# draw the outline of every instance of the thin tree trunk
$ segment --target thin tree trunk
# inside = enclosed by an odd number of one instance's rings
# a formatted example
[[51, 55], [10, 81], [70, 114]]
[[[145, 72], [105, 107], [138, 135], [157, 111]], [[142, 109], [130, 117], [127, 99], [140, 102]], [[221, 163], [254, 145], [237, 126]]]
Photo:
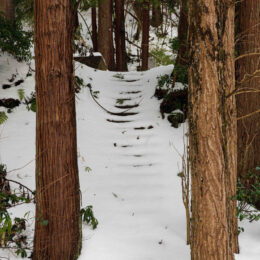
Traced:
[[134, 36], [134, 40], [139, 40], [140, 33], [142, 29], [142, 21], [143, 17], [142, 12], [142, 2], [136, 1], [138, 0], [133, 0], [132, 2], [132, 6], [136, 16], [138, 24], [137, 25], [137, 30]]
[[76, 123], [75, 104], [75, 96], [73, 83], [72, 38], [75, 25], [73, 17], [74, 13], [71, 0], [64, 0], [61, 4], [60, 0], [34, 0], [35, 38], [36, 84], [37, 101], [36, 126], [36, 215], [33, 259], [74, 260], [79, 255], [81, 244], [80, 197], [77, 158]]
[[0, 0], [0, 12], [3, 12], [5, 16], [5, 17], [8, 21], [12, 22], [14, 21], [15, 13], [15, 9], [14, 0]]
[[[181, 0], [180, 3], [180, 14], [178, 26], [178, 39], [180, 43], [180, 45], [174, 67], [173, 74], [173, 78], [172, 87], [174, 87], [177, 80], [182, 81], [186, 80], [185, 77], [181, 78], [179, 74], [185, 75], [187, 70], [188, 61], [187, 60], [187, 41], [188, 27], [187, 6], [187, 0]], [[186, 82], [181, 82], [184, 83]]]
[[115, 32], [116, 52], [116, 67], [117, 71], [127, 71], [127, 59], [126, 55], [125, 38], [125, 26], [124, 7], [124, 0], [115, 0]]
[[160, 26], [163, 22], [163, 17], [161, 7], [161, 2], [160, 0], [156, 2], [152, 2], [152, 17], [150, 22], [151, 26], [156, 28]]
[[230, 199], [236, 192], [236, 147], [236, 110], [234, 97], [226, 98], [226, 94], [235, 89], [234, 69], [234, 5], [224, 0], [219, 1], [191, 0], [188, 4], [188, 12], [190, 55], [191, 65], [189, 71], [189, 128], [190, 146], [192, 213], [191, 226], [192, 230], [191, 243], [191, 260], [234, 260], [234, 254], [237, 250], [237, 224], [235, 216], [235, 202]]
[[104, 0], [106, 1], [99, 0], [98, 7], [98, 50], [103, 56], [105, 60], [109, 70], [114, 70], [115, 68], [114, 53], [113, 38], [112, 17], [112, 0]]
[[[259, 150], [260, 144], [260, 113], [258, 112], [251, 116], [242, 119], [238, 119], [260, 109], [260, 38], [260, 0], [247, 0], [241, 2], [238, 13], [239, 23], [239, 36], [238, 51], [239, 55], [244, 57], [237, 60], [237, 93], [236, 98], [237, 102], [238, 120], [237, 124], [238, 130], [238, 175], [241, 179], [244, 185], [249, 188], [252, 184], [253, 179], [249, 180], [247, 177], [248, 172], [260, 165], [260, 154]], [[260, 209], [260, 199], [254, 203], [257, 208]], [[254, 77], [250, 77], [255, 71], [259, 71]], [[249, 56], [245, 55], [253, 53], [259, 53], [255, 55]], [[246, 92], [251, 90], [251, 93]]]
[[141, 49], [142, 47], [141, 57], [142, 63], [141, 70], [148, 70], [148, 66], [149, 48], [149, 34], [150, 20], [149, 16], [150, 4], [150, 0], [145, 0], [143, 1], [142, 10], [143, 8], [142, 17], [142, 44]]
[[98, 51], [98, 39], [97, 30], [96, 11], [96, 7], [92, 7], [91, 9], [92, 23], [92, 37], [93, 47], [93, 51], [96, 52]]

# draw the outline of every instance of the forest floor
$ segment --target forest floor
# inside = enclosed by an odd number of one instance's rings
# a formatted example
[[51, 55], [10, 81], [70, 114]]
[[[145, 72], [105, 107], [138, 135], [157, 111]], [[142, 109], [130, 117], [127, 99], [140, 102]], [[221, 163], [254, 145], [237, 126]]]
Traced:
[[[76, 63], [76, 74], [83, 79], [85, 84], [91, 84], [94, 101], [89, 87], [83, 88], [77, 97], [78, 157], [80, 181], [82, 197], [82, 208], [92, 204], [95, 216], [99, 222], [97, 229], [93, 230], [88, 225], [83, 224], [83, 246], [80, 260], [189, 260], [189, 248], [186, 244], [186, 230], [185, 211], [182, 203], [181, 180], [177, 175], [181, 170], [181, 156], [183, 152], [186, 128], [186, 123], [177, 129], [171, 127], [167, 119], [162, 120], [159, 109], [159, 101], [153, 96], [157, 82], [157, 76], [171, 73], [173, 66], [159, 67], [146, 72], [133, 72], [121, 73], [95, 70], [86, 66]], [[35, 142], [35, 113], [26, 110], [26, 105], [22, 105], [9, 114], [6, 123], [0, 127], [0, 162], [7, 165], [9, 179], [18, 180], [32, 189], [35, 188], [34, 172]], [[236, 260], [254, 260], [259, 259], [260, 251], [260, 229], [258, 223], [248, 223], [243, 221], [240, 225], [245, 227], [245, 232], [240, 235], [241, 254], [236, 256]], [[4, 56], [0, 58], [0, 78], [2, 84], [6, 83], [8, 78], [17, 71], [19, 77], [24, 78], [29, 68], [25, 64], [16, 62], [11, 57]], [[22, 216], [27, 212], [31, 212], [28, 217], [28, 224], [27, 235], [32, 247], [32, 242], [34, 223], [34, 204], [27, 204], [11, 210], [12, 216]], [[0, 90], [1, 98], [18, 98], [17, 89], [21, 88], [25, 90], [25, 94], [29, 95], [34, 89], [34, 75], [29, 77], [18, 87], [14, 87], [4, 90]], [[0, 250], [0, 259], [19, 259], [10, 251]], [[100, 107], [95, 100], [103, 106], [107, 111]]]

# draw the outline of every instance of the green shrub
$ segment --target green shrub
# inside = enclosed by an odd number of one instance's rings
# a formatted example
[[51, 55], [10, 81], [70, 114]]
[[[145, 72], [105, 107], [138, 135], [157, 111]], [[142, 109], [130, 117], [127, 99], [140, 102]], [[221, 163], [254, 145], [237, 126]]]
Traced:
[[178, 38], [179, 37], [174, 37], [176, 38], [173, 38], [169, 40], [170, 48], [172, 49], [173, 53], [177, 54], [179, 49], [181, 45], [181, 43]]
[[162, 65], [166, 66], [167, 65], [173, 64], [174, 62], [172, 55], [167, 54], [167, 50], [166, 50], [162, 48], [155, 48], [150, 51], [151, 57], [152, 55], [155, 59], [157, 67], [158, 66]]
[[175, 72], [177, 76], [176, 78], [176, 82], [179, 82], [183, 84], [188, 84], [188, 66], [183, 65], [179, 64], [175, 64]]
[[[19, 254], [22, 258], [27, 257], [27, 251], [31, 249], [27, 247], [27, 238], [24, 232], [26, 229], [26, 218], [17, 218], [17, 217], [12, 220], [8, 211], [11, 208], [24, 203], [29, 203], [33, 200], [34, 194], [32, 191], [20, 183], [6, 179], [7, 173], [6, 166], [0, 163], [0, 247], [4, 249], [13, 249], [18, 256]], [[10, 181], [19, 186], [18, 188], [12, 190], [10, 186]]]
[[8, 118], [6, 114], [6, 113], [1, 111], [0, 114], [0, 125], [4, 123]]
[[31, 58], [31, 54], [30, 49], [32, 42], [32, 34], [31, 32], [27, 32], [22, 29], [22, 25], [18, 22], [14, 22], [13, 24], [8, 21], [1, 15], [0, 16], [0, 49], [2, 52], [6, 52], [12, 55], [19, 61], [27, 61]]
[[157, 78], [157, 87], [160, 88], [164, 88], [168, 90], [171, 88], [172, 84], [172, 76], [167, 74], [159, 76]]
[[[244, 179], [238, 178], [237, 189], [237, 194], [232, 198], [237, 200], [238, 201], [237, 208], [237, 215], [236, 213], [237, 218], [241, 221], [245, 219], [249, 220], [250, 222], [254, 221], [258, 221], [260, 218], [260, 211], [253, 206], [260, 200], [260, 167], [258, 166], [247, 174]], [[250, 183], [246, 186], [245, 183]]]
[[93, 206], [87, 206], [86, 208], [82, 208], [80, 212], [82, 217], [83, 222], [85, 222], [90, 225], [91, 225], [93, 229], [96, 229], [98, 225], [98, 221], [95, 217], [93, 211]]

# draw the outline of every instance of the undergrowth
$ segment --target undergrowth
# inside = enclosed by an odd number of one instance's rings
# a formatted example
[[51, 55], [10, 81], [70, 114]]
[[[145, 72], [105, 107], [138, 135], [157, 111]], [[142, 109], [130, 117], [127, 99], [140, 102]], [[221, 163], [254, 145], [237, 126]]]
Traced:
[[168, 114], [167, 118], [173, 127], [178, 128], [180, 124], [184, 122], [186, 120], [187, 116], [187, 108], [188, 96], [187, 87], [186, 85], [182, 85], [182, 87], [177, 89], [172, 87], [172, 75], [167, 74], [157, 77], [157, 85], [155, 93], [155, 95], [159, 100], [163, 99], [160, 105], [160, 111], [163, 119], [167, 113]]
[[[255, 206], [260, 199], [260, 168], [259, 166], [254, 169], [248, 172], [248, 174], [243, 178], [238, 178], [237, 189], [237, 194], [232, 198], [237, 200], [238, 201], [237, 206], [237, 210], [236, 217], [241, 221], [245, 219], [246, 219], [250, 222], [256, 221], [260, 220], [260, 211]], [[240, 228], [240, 231], [244, 231], [243, 228]]]
[[[28, 251], [32, 250], [28, 245], [27, 236], [25, 235], [26, 225], [27, 220], [26, 217], [27, 213], [23, 218], [14, 217], [12, 219], [8, 210], [17, 206], [25, 203], [29, 203], [34, 201], [34, 193], [30, 189], [18, 182], [7, 179], [7, 173], [6, 166], [0, 163], [0, 247], [4, 249], [10, 249], [14, 251], [17, 255], [23, 257], [21, 258], [27, 257]], [[11, 188], [15, 186], [19, 187]]]

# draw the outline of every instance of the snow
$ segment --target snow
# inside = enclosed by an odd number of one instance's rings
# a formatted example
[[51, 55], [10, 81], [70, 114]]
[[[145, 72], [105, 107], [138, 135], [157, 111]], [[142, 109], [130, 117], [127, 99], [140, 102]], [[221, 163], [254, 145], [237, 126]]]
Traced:
[[[116, 113], [126, 111], [114, 106], [139, 105], [126, 112], [134, 112], [138, 114], [126, 116], [111, 115], [98, 106], [91, 97], [89, 88], [84, 88], [77, 96], [78, 160], [82, 199], [82, 208], [92, 204], [94, 213], [99, 222], [98, 228], [94, 230], [83, 224], [83, 246], [80, 260], [163, 260], [177, 259], [186, 260], [190, 259], [190, 250], [186, 243], [186, 234], [185, 211], [182, 202], [181, 186], [180, 179], [177, 175], [181, 167], [181, 159], [178, 153], [183, 154], [183, 137], [186, 130], [185, 123], [178, 129], [172, 128], [167, 120], [162, 120], [159, 110], [159, 101], [153, 97], [158, 76], [172, 72], [172, 66], [158, 67], [146, 72], [127, 72], [121, 73], [119, 78], [116, 72], [98, 71], [76, 62], [76, 75], [83, 78], [86, 84], [90, 83], [94, 91], [99, 91], [97, 100], [103, 107], [112, 112]], [[0, 163], [6, 164], [10, 172], [8, 178], [20, 181], [34, 190], [35, 187], [34, 173], [35, 163], [35, 113], [27, 111], [26, 106], [22, 105], [10, 114], [7, 122], [0, 126]], [[245, 232], [239, 236], [240, 242], [241, 254], [236, 256], [236, 260], [254, 260], [259, 259], [260, 251], [259, 241], [260, 231], [258, 223], [241, 223], [245, 228]], [[1, 55], [0, 60], [0, 78], [3, 85], [16, 69], [20, 78], [25, 78], [28, 68], [27, 64], [17, 62], [7, 55]], [[27, 96], [32, 92], [35, 84], [34, 77], [28, 77], [22, 85], [4, 90], [0, 89], [1, 97], [11, 97], [18, 98], [17, 89], [23, 87]], [[22, 216], [30, 210], [27, 233], [32, 240], [34, 224], [34, 204], [12, 209], [13, 216]], [[19, 259], [10, 251], [0, 249], [0, 258]], [[131, 122], [119, 123], [110, 122], [106, 120], [122, 120]], [[86, 172], [85, 167], [90, 167], [92, 171]]]
[[[91, 53], [87, 53], [86, 57], [93, 56], [98, 57], [103, 55], [99, 52], [93, 52], [90, 54]], [[77, 53], [77, 54], [73, 56], [75, 57], [83, 57]]]

